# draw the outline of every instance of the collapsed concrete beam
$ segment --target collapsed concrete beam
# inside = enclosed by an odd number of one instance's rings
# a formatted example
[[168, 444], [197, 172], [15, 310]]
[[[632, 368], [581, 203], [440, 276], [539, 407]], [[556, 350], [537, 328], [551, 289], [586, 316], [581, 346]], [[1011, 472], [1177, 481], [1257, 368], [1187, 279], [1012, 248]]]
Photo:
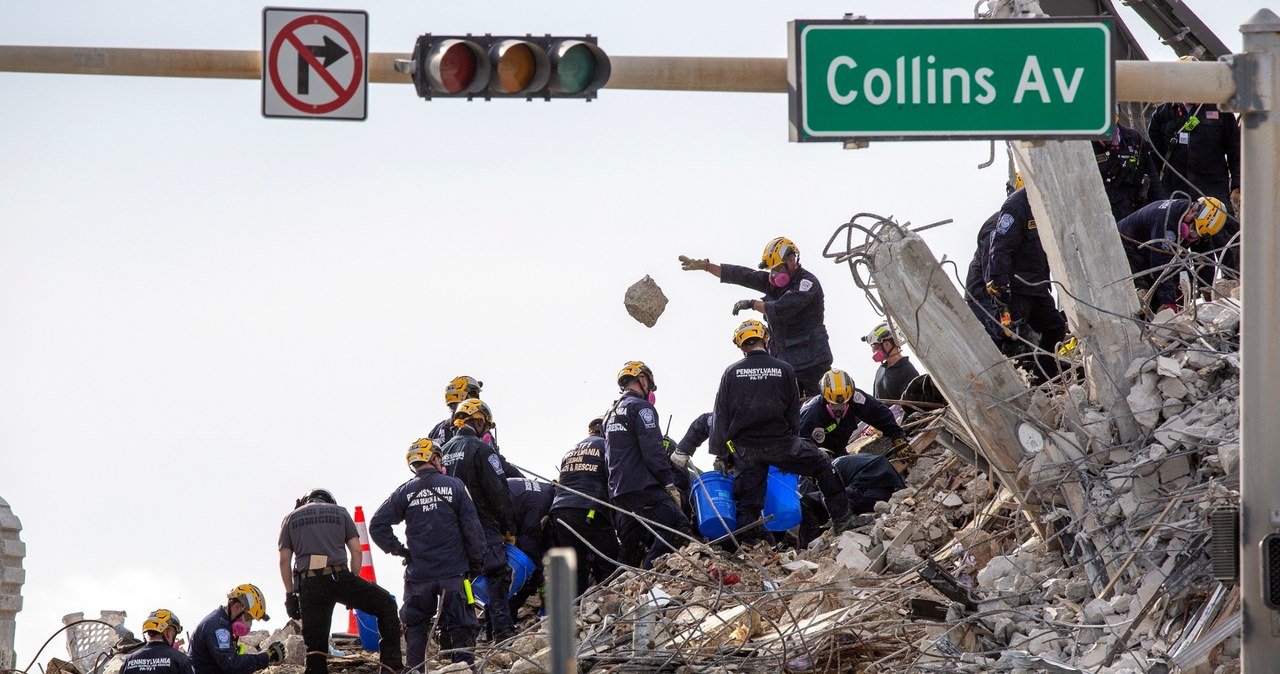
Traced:
[[22, 563], [25, 553], [25, 546], [20, 539], [21, 524], [19, 520], [12, 512], [9, 505], [4, 499], [0, 497], [0, 671], [15, 668], [15, 638], [16, 614], [22, 610], [22, 600], [21, 589], [26, 578]]

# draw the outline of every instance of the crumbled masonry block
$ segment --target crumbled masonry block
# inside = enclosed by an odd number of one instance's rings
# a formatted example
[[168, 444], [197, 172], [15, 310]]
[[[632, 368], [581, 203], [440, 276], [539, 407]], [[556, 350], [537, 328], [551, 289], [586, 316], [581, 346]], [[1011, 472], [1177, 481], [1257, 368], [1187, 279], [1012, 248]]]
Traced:
[[653, 327], [665, 309], [668, 299], [657, 284], [650, 276], [646, 276], [628, 288], [624, 297], [624, 305], [629, 315], [647, 327]]

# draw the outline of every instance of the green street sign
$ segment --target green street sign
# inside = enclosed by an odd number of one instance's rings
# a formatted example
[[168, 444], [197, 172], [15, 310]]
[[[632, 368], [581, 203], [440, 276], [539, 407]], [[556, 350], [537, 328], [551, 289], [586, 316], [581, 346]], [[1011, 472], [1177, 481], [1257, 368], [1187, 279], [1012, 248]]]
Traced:
[[1112, 56], [1112, 26], [1109, 21], [1093, 18], [961, 21], [790, 21], [788, 71], [792, 141], [839, 141], [847, 139], [1097, 139], [1111, 135], [1114, 116], [1114, 64]]

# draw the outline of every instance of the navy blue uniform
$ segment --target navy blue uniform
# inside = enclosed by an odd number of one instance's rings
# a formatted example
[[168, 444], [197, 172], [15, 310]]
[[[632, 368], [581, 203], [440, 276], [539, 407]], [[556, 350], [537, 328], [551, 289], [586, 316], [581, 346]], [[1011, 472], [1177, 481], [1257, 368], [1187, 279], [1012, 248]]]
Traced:
[[127, 655], [120, 669], [120, 674], [194, 674], [194, 668], [188, 656], [179, 651], [161, 639], [149, 641], [140, 648]]
[[[851, 454], [837, 457], [833, 464], [845, 486], [845, 493], [850, 505], [851, 513], [855, 515], [873, 513], [876, 502], [888, 500], [894, 492], [905, 487], [903, 480], [886, 457], [872, 454]], [[830, 518], [818, 492], [809, 491], [801, 497], [802, 520], [799, 533], [799, 545], [803, 548], [821, 533], [821, 528]]]
[[831, 367], [833, 358], [825, 325], [825, 303], [823, 290], [816, 276], [804, 268], [799, 268], [785, 288], [777, 288], [770, 283], [769, 272], [730, 264], [722, 264], [720, 281], [750, 288], [764, 294], [764, 316], [770, 331], [770, 349], [775, 356], [791, 365], [799, 382], [802, 396], [820, 395], [818, 383], [823, 373]]
[[[436, 425], [427, 436], [434, 443], [442, 446], [454, 437], [457, 428], [454, 424], [452, 418], [447, 418]], [[525, 478], [524, 474], [502, 455], [496, 440], [492, 433], [488, 433], [482, 438], [494, 451], [498, 456], [505, 475], [509, 478]]]
[[540, 480], [523, 478], [508, 478], [507, 482], [516, 516], [516, 547], [526, 554], [535, 566], [535, 572], [516, 593], [509, 602], [512, 615], [516, 616], [518, 610], [538, 589], [543, 583], [543, 554], [548, 547], [547, 532], [544, 520], [549, 524], [549, 516], [555, 494], [554, 484]]
[[226, 607], [222, 606], [217, 608], [203, 619], [197, 626], [193, 634], [190, 649], [190, 659], [197, 674], [250, 674], [267, 667], [269, 663], [268, 653], [237, 654], [238, 643], [231, 631], [231, 624]]
[[[1230, 210], [1231, 204], [1229, 197], [1232, 190], [1239, 189], [1241, 183], [1240, 160], [1240, 131], [1237, 117], [1232, 113], [1219, 110], [1215, 104], [1166, 103], [1156, 107], [1147, 132], [1156, 151], [1167, 158], [1168, 165], [1161, 164], [1163, 186], [1167, 197], [1187, 197], [1194, 199], [1202, 195], [1216, 197]], [[1223, 228], [1205, 247], [1220, 248], [1239, 232], [1239, 222], [1229, 217]], [[1239, 249], [1238, 242], [1224, 253], [1222, 263], [1231, 270], [1239, 270]], [[1174, 193], [1181, 190], [1185, 195]]]
[[[713, 422], [712, 413], [708, 412], [700, 415], [692, 422], [681, 439], [677, 444], [677, 449], [680, 453], [692, 456], [700, 445], [709, 438]], [[711, 446], [708, 451], [714, 456], [722, 457], [728, 454], [728, 448]]]
[[[491, 596], [506, 597], [513, 577], [507, 562], [503, 534], [514, 534], [515, 526], [514, 512], [501, 460], [498, 454], [468, 426], [462, 426], [455, 431], [455, 437], [443, 446], [442, 463], [449, 475], [458, 478], [466, 485], [475, 504], [487, 545], [484, 570]], [[491, 601], [485, 612], [486, 621], [491, 621], [494, 636], [514, 632], [514, 621], [504, 601]]]
[[[370, 539], [385, 552], [402, 556], [408, 553], [403, 604], [399, 615], [405, 626], [406, 664], [411, 670], [424, 663], [431, 625], [439, 608], [443, 648], [474, 648], [476, 620], [475, 613], [466, 603], [464, 574], [480, 572], [485, 560], [484, 534], [474, 504], [461, 480], [443, 475], [432, 466], [424, 466], [414, 477], [397, 488], [379, 507], [369, 522]], [[473, 655], [466, 652], [451, 653], [452, 662], [473, 662]], [[398, 539], [392, 527], [403, 521], [407, 546]]]
[[1117, 124], [1111, 140], [1095, 141], [1093, 147], [1098, 167], [1115, 221], [1119, 221], [1148, 203], [1165, 198], [1165, 191], [1160, 179], [1157, 160], [1148, 144], [1136, 130]]
[[[606, 460], [608, 466], [610, 499], [617, 507], [675, 529], [686, 529], [689, 525], [679, 506], [664, 489], [675, 484], [672, 466], [666, 453], [656, 411], [653, 406], [633, 390], [626, 390], [605, 421]], [[675, 534], [659, 528], [658, 534], [641, 560], [626, 554], [621, 561], [631, 566], [640, 565], [650, 569], [656, 557], [679, 546]], [[622, 551], [634, 551], [640, 546], [636, 543], [647, 538], [647, 529], [634, 519], [628, 518], [618, 528]]]
[[1009, 286], [1008, 309], [1012, 320], [1019, 323], [1023, 322], [1040, 335], [1038, 346], [1044, 353], [1036, 356], [1038, 378], [1051, 378], [1057, 375], [1056, 347], [1065, 338], [1066, 324], [1063, 315], [1058, 310], [1050, 293], [1050, 271], [1046, 255], [1040, 242], [1038, 230], [1024, 188], [1016, 191], [1005, 200], [991, 238], [986, 280], [997, 286]]
[[[775, 466], [783, 471], [814, 478], [827, 500], [829, 509], [839, 518], [848, 514], [848, 504], [841, 484], [829, 459], [811, 440], [798, 437], [800, 401], [794, 373], [790, 365], [757, 349], [727, 368], [721, 379], [713, 410], [712, 446], [726, 446], [734, 453], [736, 477], [733, 488], [739, 525], [751, 524], [760, 518], [769, 466]], [[748, 540], [762, 536], [758, 528], [741, 537]]]
[[965, 300], [992, 340], [998, 344], [1003, 340], [1003, 333], [999, 324], [1000, 312], [991, 296], [986, 290], [986, 272], [989, 259], [990, 239], [1001, 213], [997, 211], [982, 224], [977, 235], [977, 244], [973, 258], [969, 266], [965, 282]]
[[[1149, 204], [1117, 224], [1132, 274], [1143, 274], [1134, 280], [1142, 288], [1150, 288], [1162, 272], [1162, 268], [1170, 264], [1175, 257], [1175, 245], [1179, 244], [1181, 219], [1193, 203], [1185, 199], [1172, 199]], [[1155, 288], [1149, 303], [1154, 309], [1165, 304], [1176, 304], [1179, 298], [1178, 276], [1175, 269], [1165, 274], [1163, 279]]]
[[452, 417], [449, 417], [436, 424], [430, 432], [427, 437], [432, 440], [435, 444], [442, 445], [448, 442], [454, 435], [455, 428]]
[[554, 545], [574, 548], [577, 556], [577, 588], [579, 595], [614, 572], [619, 547], [613, 519], [608, 508], [604, 504], [571, 492], [580, 492], [600, 501], [609, 501], [609, 473], [605, 453], [605, 439], [598, 435], [590, 435], [563, 456], [558, 479], [560, 487], [556, 490], [551, 511], [552, 522], [549, 537]]
[[881, 363], [875, 374], [873, 389], [876, 399], [903, 400], [903, 393], [912, 380], [919, 376], [919, 373], [908, 357], [904, 356], [892, 365]]
[[885, 436], [892, 439], [905, 438], [907, 434], [899, 425], [889, 408], [875, 398], [856, 388], [852, 398], [839, 419], [832, 415], [829, 405], [821, 398], [812, 398], [802, 406], [800, 414], [800, 434], [808, 434], [811, 438], [813, 429], [822, 429], [826, 437], [818, 445], [842, 455], [861, 420], [880, 431]]

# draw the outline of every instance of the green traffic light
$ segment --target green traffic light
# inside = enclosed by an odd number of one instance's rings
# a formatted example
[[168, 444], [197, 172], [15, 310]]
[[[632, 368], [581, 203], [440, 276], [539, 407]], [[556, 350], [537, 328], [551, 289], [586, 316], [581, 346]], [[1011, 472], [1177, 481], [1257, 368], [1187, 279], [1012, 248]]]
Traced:
[[590, 48], [583, 44], [578, 44], [569, 48], [561, 57], [556, 67], [557, 78], [566, 93], [574, 94], [582, 92], [593, 82], [596, 72], [596, 65], [595, 58]]

